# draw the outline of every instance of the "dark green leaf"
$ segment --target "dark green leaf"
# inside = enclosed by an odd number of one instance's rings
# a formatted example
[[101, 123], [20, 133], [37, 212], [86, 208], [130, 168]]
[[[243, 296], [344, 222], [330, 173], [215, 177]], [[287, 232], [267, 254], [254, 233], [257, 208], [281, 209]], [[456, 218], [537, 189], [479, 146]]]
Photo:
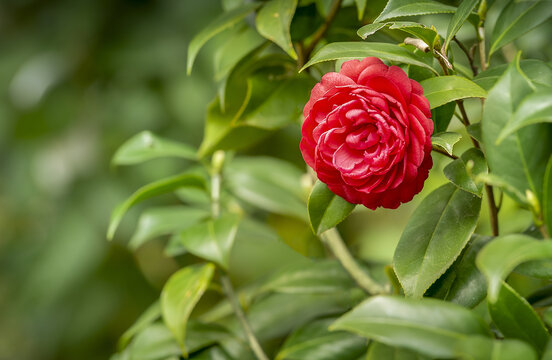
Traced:
[[442, 13], [452, 13], [456, 11], [455, 7], [443, 4], [436, 1], [426, 0], [389, 0], [386, 6], [382, 12], [373, 22], [381, 22], [387, 19], [419, 15]]
[[367, 351], [367, 343], [366, 339], [344, 332], [331, 332], [327, 329], [334, 320], [333, 318], [328, 318], [315, 321], [299, 328], [292, 333], [286, 340], [280, 349], [275, 360], [285, 360], [283, 359], [296, 360], [312, 359], [321, 360], [332, 360], [336, 359], [345, 360], [355, 360]]
[[435, 44], [439, 43], [439, 36], [435, 28], [426, 27], [425, 25], [413, 22], [386, 22], [384, 23], [374, 23], [366, 25], [359, 29], [356, 33], [363, 39], [364, 39], [378, 31], [384, 27], [387, 27], [392, 30], [401, 30], [422, 40], [433, 50]]
[[434, 133], [446, 132], [448, 128], [450, 122], [454, 114], [456, 106], [456, 102], [450, 102], [446, 104], [432, 109], [431, 110], [431, 116], [434, 123]]
[[393, 260], [395, 271], [407, 296], [422, 297], [425, 292], [453, 263], [467, 243], [476, 226], [481, 206], [481, 199], [470, 193], [466, 192], [451, 184], [446, 184], [429, 194], [421, 203], [411, 217], [402, 235], [395, 252]]
[[197, 158], [195, 149], [185, 144], [178, 142], [162, 138], [148, 131], [143, 131], [125, 142], [117, 151], [112, 159], [112, 163], [116, 165], [129, 165], [141, 163], [153, 159], [163, 157], [178, 157], [193, 160]]
[[[552, 136], [550, 129], [544, 124], [537, 124], [521, 129], [515, 133], [508, 136], [498, 145], [496, 143], [499, 133], [503, 129], [523, 98], [532, 92], [532, 85], [521, 71], [519, 67], [519, 54], [517, 60], [512, 62], [506, 71], [491, 90], [485, 104], [482, 122], [482, 134], [488, 164], [491, 172], [497, 175], [521, 194], [525, 194], [527, 189], [532, 191], [538, 199], [542, 199], [543, 179], [547, 160], [552, 152], [552, 144], [549, 140]], [[505, 191], [517, 201], [523, 204], [523, 199], [505, 187]]]
[[140, 188], [125, 201], [117, 206], [112, 212], [107, 234], [107, 238], [111, 241], [119, 224], [126, 212], [134, 205], [142, 201], [158, 195], [174, 191], [179, 188], [186, 187], [204, 188], [206, 187], [204, 179], [200, 176], [193, 174], [187, 173], [167, 178], [151, 183]]
[[266, 3], [258, 13], [256, 19], [256, 26], [259, 33], [269, 40], [274, 42], [290, 55], [293, 59], [297, 59], [297, 55], [293, 47], [290, 34], [290, 26], [297, 4], [297, 0], [271, 0]]
[[428, 79], [421, 82], [424, 91], [424, 95], [428, 100], [432, 109], [453, 101], [465, 98], [471, 98], [475, 97], [484, 98], [487, 96], [487, 92], [472, 81], [462, 77], [452, 75], [450, 76], [441, 76]]
[[480, 149], [471, 148], [463, 153], [461, 157], [448, 164], [443, 170], [446, 177], [454, 184], [464, 190], [474, 194], [480, 198], [482, 195], [483, 183], [476, 183], [475, 178], [478, 174], [487, 173], [487, 165], [483, 154]]
[[460, 29], [469, 16], [472, 12], [479, 1], [480, 0], [465, 0], [461, 2], [449, 23], [447, 30], [447, 33], [442, 51], [442, 53], [446, 54], [451, 41], [456, 34]]
[[432, 144], [442, 149], [452, 156], [453, 153], [453, 146], [462, 138], [461, 134], [454, 132], [443, 132], [434, 134], [431, 138]]
[[299, 264], [291, 267], [287, 267], [270, 277], [262, 287], [260, 291], [271, 291], [283, 293], [312, 293], [329, 294], [349, 290], [355, 287], [355, 284], [339, 263], [334, 260], [318, 260], [308, 264]]
[[388, 345], [407, 348], [431, 357], [444, 358], [450, 358], [454, 357], [455, 344], [470, 335], [489, 335], [489, 330], [480, 317], [473, 312], [458, 305], [434, 299], [412, 299], [388, 296], [378, 296], [367, 299], [352, 310], [341, 317], [329, 328], [333, 330], [343, 330], [350, 331]]
[[491, 36], [490, 45], [489, 56], [506, 44], [512, 41], [536, 27], [552, 16], [552, 7], [549, 2], [545, 0], [529, 1], [521, 1], [511, 0], [498, 17]]
[[543, 214], [544, 224], [545, 224], [549, 234], [552, 234], [552, 155], [549, 159], [545, 174], [544, 182], [543, 197]]
[[355, 207], [355, 205], [348, 202], [330, 191], [326, 184], [319, 181], [317, 181], [314, 186], [309, 197], [308, 204], [308, 210], [311, 227], [315, 234], [319, 234], [335, 226], [341, 222], [352, 212]]
[[325, 46], [318, 51], [301, 70], [318, 63], [326, 61], [344, 59], [361, 59], [370, 56], [374, 56], [384, 60], [396, 61], [401, 63], [414, 65], [426, 68], [437, 74], [435, 70], [421, 58], [407, 49], [403, 47], [394, 44], [370, 42], [339, 42], [337, 43], [331, 43]]
[[216, 263], [223, 268], [227, 270], [229, 265], [230, 252], [232, 248], [238, 228], [240, 217], [234, 214], [226, 214], [219, 218], [198, 224], [189, 227], [180, 234], [180, 239], [181, 243], [187, 251], [199, 257]]
[[470, 336], [458, 343], [457, 347], [459, 359], [464, 360], [518, 360], [522, 359], [527, 360], [536, 360], [537, 356], [534, 350], [525, 342], [513, 339], [505, 339], [497, 340], [479, 336]]
[[372, 341], [368, 352], [366, 360], [427, 360], [428, 358], [415, 352], [405, 349], [392, 347], [378, 342]]
[[485, 276], [488, 284], [488, 299], [491, 303], [496, 302], [502, 281], [519, 265], [525, 262], [533, 260], [552, 259], [552, 242], [546, 241], [540, 241], [526, 235], [515, 234], [498, 237], [483, 248], [478, 255], [476, 263], [478, 267]]
[[480, 142], [482, 142], [481, 125], [481, 123], [474, 123], [476, 124], [472, 124], [466, 127], [466, 129], [469, 135], [474, 139]]
[[128, 330], [126, 330], [120, 338], [117, 346], [119, 350], [124, 349], [135, 335], [139, 333], [159, 318], [161, 317], [161, 307], [159, 301], [156, 301], [146, 309]]
[[173, 206], [169, 207], [163, 207], [149, 208], [143, 212], [139, 219], [137, 227], [128, 245], [132, 249], [136, 249], [146, 242], [157, 237], [181, 231], [190, 226], [209, 216], [209, 212], [205, 210], [197, 209], [184, 206]]
[[183, 354], [187, 355], [186, 341], [185, 343], [188, 319], [193, 309], [209, 285], [215, 269], [214, 264], [208, 263], [203, 265], [189, 266], [178, 271], [171, 276], [163, 288], [161, 295], [161, 303], [163, 319], [167, 326], [176, 338]]
[[545, 90], [533, 93], [524, 98], [506, 125], [502, 130], [496, 142], [502, 142], [506, 137], [526, 126], [538, 123], [548, 122], [552, 122], [552, 89]]
[[209, 40], [216, 35], [232, 26], [242, 20], [246, 16], [260, 5], [259, 3], [248, 3], [232, 10], [225, 12], [217, 18], [208, 26], [195, 36], [190, 43], [188, 48], [187, 69], [187, 73], [190, 74], [192, 69], [193, 64], [198, 53], [202, 46]]
[[548, 341], [549, 337], [547, 330], [538, 315], [527, 301], [513, 290], [508, 284], [502, 282], [496, 302], [488, 302], [489, 312], [494, 323], [504, 336], [508, 338], [513, 338], [525, 341], [535, 347], [539, 353], [542, 353]]

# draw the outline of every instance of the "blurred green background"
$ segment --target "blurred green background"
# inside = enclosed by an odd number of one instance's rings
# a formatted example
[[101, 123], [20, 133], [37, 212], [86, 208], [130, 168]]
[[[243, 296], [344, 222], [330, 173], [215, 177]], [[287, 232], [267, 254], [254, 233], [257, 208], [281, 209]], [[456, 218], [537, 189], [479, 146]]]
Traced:
[[[222, 11], [219, 0], [72, 0], [1, 0], [0, 8], [0, 359], [104, 359], [114, 352], [117, 338], [157, 296], [167, 276], [177, 268], [175, 261], [164, 256], [161, 244], [153, 242], [133, 254], [125, 247], [140, 209], [133, 210], [134, 219], [125, 221], [114, 242], [104, 240], [111, 209], [142, 184], [179, 171], [185, 163], [175, 160], [160, 160], [129, 168], [112, 168], [109, 161], [114, 152], [126, 139], [144, 129], [197, 146], [201, 142], [204, 110], [216, 91], [212, 73], [212, 57], [218, 41], [211, 42], [200, 54], [191, 77], [185, 74], [186, 49], [191, 37]], [[436, 154], [436, 165], [423, 193], [397, 211], [380, 210], [375, 213], [360, 209], [341, 228], [352, 248], [366, 260], [389, 262], [408, 216], [423, 196], [443, 182], [442, 169], [445, 160]], [[552, 57], [549, 39], [552, 24], [546, 23], [517, 41], [515, 47], [524, 50], [524, 56], [550, 61]], [[257, 148], [257, 152], [278, 153], [300, 165], [301, 161], [297, 145], [299, 133], [297, 126], [278, 133]], [[507, 202], [500, 215], [506, 231], [523, 229], [531, 220], [531, 215], [512, 217], [514, 204]], [[294, 224], [284, 219], [271, 219], [285, 241], [296, 248]], [[479, 102], [472, 101], [468, 109], [475, 120], [479, 118]], [[516, 51], [513, 45], [495, 60], [503, 62]], [[444, 33], [446, 19], [435, 17], [435, 26]], [[460, 38], [473, 42], [473, 33], [468, 30], [459, 34]], [[484, 216], [480, 232], [488, 234], [490, 229]], [[175, 200], [169, 196], [151, 202], [167, 203]]]

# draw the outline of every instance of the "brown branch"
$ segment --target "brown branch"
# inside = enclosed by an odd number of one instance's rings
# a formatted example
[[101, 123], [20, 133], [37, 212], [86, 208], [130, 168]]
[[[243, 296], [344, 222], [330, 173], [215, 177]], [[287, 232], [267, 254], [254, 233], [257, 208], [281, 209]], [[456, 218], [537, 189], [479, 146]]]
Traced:
[[318, 28], [314, 34], [310, 43], [304, 49], [303, 57], [304, 61], [308, 61], [310, 55], [318, 43], [323, 37], [337, 14], [338, 11], [341, 6], [342, 0], [334, 0], [329, 11], [324, 23]]

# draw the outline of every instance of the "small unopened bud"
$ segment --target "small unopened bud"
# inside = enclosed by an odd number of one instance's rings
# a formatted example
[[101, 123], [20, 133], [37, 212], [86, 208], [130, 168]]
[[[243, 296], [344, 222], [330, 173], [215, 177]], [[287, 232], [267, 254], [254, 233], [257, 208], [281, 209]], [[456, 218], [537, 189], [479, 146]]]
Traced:
[[528, 190], [526, 190], [525, 194], [528, 202], [530, 206], [534, 221], [536, 226], [541, 226], [542, 224], [542, 217], [540, 205], [538, 199], [532, 191]]
[[225, 152], [221, 150], [218, 150], [213, 154], [212, 159], [212, 169], [213, 173], [220, 173], [222, 169], [225, 159]]

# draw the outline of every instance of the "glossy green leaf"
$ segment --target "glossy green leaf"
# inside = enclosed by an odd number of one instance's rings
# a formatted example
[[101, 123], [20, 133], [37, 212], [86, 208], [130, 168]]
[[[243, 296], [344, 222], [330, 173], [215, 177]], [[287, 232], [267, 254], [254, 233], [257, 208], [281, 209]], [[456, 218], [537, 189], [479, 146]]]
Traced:
[[286, 340], [276, 356], [276, 360], [302, 360], [306, 359], [327, 360], [332, 360], [336, 359], [345, 360], [357, 360], [359, 356], [367, 352], [367, 340], [358, 336], [345, 332], [331, 332], [327, 329], [335, 319], [329, 318], [313, 321], [295, 330]]
[[342, 198], [334, 194], [324, 183], [317, 181], [314, 186], [309, 197], [308, 204], [308, 209], [310, 224], [315, 234], [320, 234], [329, 229], [334, 227], [345, 219], [354, 209], [355, 205], [348, 202]]
[[117, 206], [112, 212], [107, 234], [107, 238], [111, 241], [119, 224], [126, 212], [134, 205], [149, 198], [173, 191], [182, 187], [206, 188], [204, 179], [200, 176], [193, 174], [185, 173], [153, 182], [140, 188], [125, 201]]
[[[537, 86], [543, 88], [550, 87], [552, 83], [552, 68], [542, 60], [528, 59], [526, 60], [520, 60], [520, 67], [523, 72], [530, 80], [533, 83]], [[493, 66], [487, 70], [478, 74], [474, 79], [476, 83], [487, 91], [493, 87], [494, 85], [505, 72], [509, 65], [504, 63], [503, 65]]]
[[519, 265], [525, 262], [533, 260], [552, 259], [552, 242], [546, 241], [540, 241], [526, 235], [518, 234], [512, 234], [498, 237], [483, 248], [479, 254], [476, 263], [478, 267], [485, 276], [488, 284], [488, 300], [492, 303], [496, 302], [502, 281]]
[[456, 34], [460, 29], [474, 9], [477, 4], [478, 4], [479, 0], [463, 0], [460, 4], [454, 14], [448, 25], [446, 38], [443, 46], [442, 53], [446, 54], [450, 43]]
[[453, 101], [465, 98], [475, 98], [473, 97], [484, 98], [487, 96], [487, 92], [472, 81], [465, 78], [453, 75], [448, 76], [441, 76], [428, 79], [421, 82], [424, 91], [424, 95], [428, 100], [432, 109]]
[[496, 141], [500, 142], [513, 133], [526, 126], [538, 123], [548, 122], [552, 122], [552, 89], [549, 89], [533, 93], [524, 98], [517, 108], [515, 112], [502, 131]]
[[421, 58], [407, 49], [398, 45], [386, 43], [366, 42], [337, 42], [328, 44], [319, 50], [300, 71], [302, 71], [308, 67], [321, 62], [342, 59], [360, 59], [371, 56], [377, 57], [383, 60], [387, 60], [419, 66], [428, 69], [437, 74], [435, 70]]
[[435, 28], [426, 27], [425, 25], [413, 22], [387, 22], [383, 23], [374, 23], [368, 24], [360, 28], [356, 33], [363, 39], [364, 39], [385, 27], [387, 27], [392, 30], [401, 30], [422, 40], [433, 50], [434, 46], [439, 40], [439, 36]]
[[274, 42], [290, 55], [293, 59], [297, 59], [297, 55], [294, 49], [291, 41], [290, 28], [291, 23], [297, 4], [297, 0], [271, 0], [264, 4], [264, 5], [258, 13], [256, 19], [256, 26], [259, 33], [267, 39]]
[[489, 335], [489, 330], [480, 317], [472, 311], [458, 305], [434, 299], [415, 299], [387, 296], [376, 296], [366, 300], [349, 312], [339, 318], [329, 329], [334, 330], [343, 330], [350, 331], [385, 344], [409, 349], [431, 357], [442, 358], [450, 358], [454, 357], [455, 344], [470, 335]]
[[368, 0], [355, 0], [356, 8], [357, 6], [358, 20], [360, 21], [363, 19], [366, 7], [367, 1]]
[[493, 29], [493, 32], [490, 39], [490, 45], [489, 56], [499, 49], [503, 46], [521, 36], [544, 22], [552, 16], [552, 8], [548, 0], [522, 1], [511, 0], [508, 4], [502, 11], [498, 17]]
[[450, 102], [444, 105], [431, 109], [431, 117], [434, 123], [434, 133], [446, 132], [453, 116], [455, 111], [456, 106], [456, 102]]
[[238, 63], [242, 59], [267, 41], [261, 36], [254, 29], [247, 25], [245, 25], [240, 29], [225, 43], [217, 50], [214, 56], [215, 74], [215, 79], [220, 80], [230, 72]]
[[225, 174], [228, 186], [232, 193], [241, 200], [253, 206], [272, 212], [284, 215], [290, 215], [301, 219], [308, 220], [301, 185], [302, 172], [294, 166], [284, 161], [266, 157], [235, 158], [227, 167]]
[[453, 161], [446, 166], [443, 170], [446, 177], [454, 184], [462, 189], [480, 197], [482, 196], [483, 184], [475, 181], [475, 177], [480, 174], [485, 173], [488, 171], [485, 158], [480, 149], [472, 148], [462, 154], [460, 158]]
[[305, 293], [318, 293], [322, 294], [327, 293], [329, 294], [349, 290], [355, 287], [355, 283], [338, 262], [334, 260], [318, 260], [308, 264], [300, 264], [285, 268], [270, 277], [262, 287], [259, 292], [271, 291], [283, 293], [294, 293], [298, 294]]
[[506, 137], [498, 146], [496, 142], [498, 136], [524, 97], [533, 92], [532, 84], [528, 80], [519, 67], [519, 54], [517, 59], [511, 63], [507, 70], [490, 91], [484, 107], [482, 123], [482, 135], [487, 159], [490, 171], [501, 178], [510, 186], [518, 190], [514, 193], [505, 187], [505, 191], [517, 201], [523, 204], [523, 199], [517, 194], [525, 194], [527, 190], [531, 190], [536, 195], [538, 199], [542, 199], [543, 179], [547, 160], [552, 152], [552, 144], [549, 140], [552, 136], [552, 131], [544, 124], [537, 124], [522, 129]]
[[482, 236], [474, 233], [470, 243], [460, 259], [453, 265], [452, 270], [454, 274], [454, 279], [444, 300], [461, 305], [468, 308], [473, 308], [479, 304], [485, 297], [487, 293], [487, 286], [486, 281], [483, 275], [477, 268], [475, 264], [476, 257], [482, 247], [490, 241], [491, 237]]
[[231, 250], [235, 239], [238, 228], [240, 217], [234, 214], [225, 214], [219, 218], [191, 226], [180, 233], [180, 242], [188, 252], [202, 258], [216, 263], [224, 269], [228, 269]]
[[443, 132], [434, 134], [431, 138], [432, 145], [436, 146], [442, 149], [452, 156], [453, 153], [453, 148], [456, 143], [462, 138], [461, 134], [454, 132]]
[[117, 151], [112, 159], [112, 163], [116, 165], [129, 165], [141, 163], [153, 159], [163, 157], [178, 157], [191, 160], [195, 160], [197, 158], [195, 149], [183, 143], [178, 142], [160, 137], [149, 131], [143, 131], [125, 142]]
[[187, 73], [190, 74], [196, 57], [199, 51], [207, 41], [216, 35], [236, 24], [260, 5], [259, 3], [249, 3], [223, 13], [192, 39], [188, 47], [187, 68]]
[[542, 353], [548, 341], [549, 337], [548, 333], [543, 323], [535, 311], [527, 301], [513, 290], [508, 284], [502, 281], [496, 302], [488, 302], [489, 312], [493, 321], [497, 327], [506, 338], [514, 338], [525, 341], [535, 347], [539, 353]]
[[171, 206], [169, 207], [161, 207], [149, 208], [142, 213], [139, 219], [137, 227], [128, 245], [132, 249], [136, 249], [148, 241], [157, 237], [181, 231], [190, 226], [206, 218], [211, 214], [208, 211], [184, 206]]
[[420, 204], [411, 217], [403, 233], [395, 251], [393, 262], [396, 273], [407, 296], [422, 297], [425, 292], [453, 263], [467, 243], [476, 226], [481, 206], [481, 199], [449, 183], [440, 187], [428, 195]]
[[522, 341], [514, 339], [504, 339], [498, 340], [480, 336], [470, 336], [458, 343], [457, 347], [458, 358], [461, 360], [518, 360], [522, 359], [527, 360], [537, 360], [537, 355], [532, 347]]
[[542, 209], [543, 207], [543, 219], [549, 234], [552, 234], [552, 155], [549, 159], [545, 174], [544, 183]]
[[161, 304], [163, 320], [175, 337], [181, 349], [182, 353], [186, 356], [188, 354], [185, 341], [186, 337], [186, 330], [189, 317], [193, 309], [209, 285], [214, 273], [215, 267], [212, 263], [206, 263], [208, 264], [189, 266], [178, 271], [171, 276], [165, 285], [161, 293]]
[[370, 345], [366, 360], [424, 360], [428, 360], [428, 358], [420, 354], [406, 349], [393, 347], [378, 342], [372, 341]]
[[426, 0], [389, 0], [386, 6], [382, 12], [373, 22], [381, 22], [387, 19], [419, 15], [442, 13], [452, 13], [456, 11], [455, 7], [443, 4], [436, 1]]
[[124, 349], [135, 335], [139, 333], [159, 318], [161, 317], [161, 307], [159, 301], [156, 301], [146, 309], [128, 330], [126, 330], [120, 338], [117, 346], [119, 350]]

